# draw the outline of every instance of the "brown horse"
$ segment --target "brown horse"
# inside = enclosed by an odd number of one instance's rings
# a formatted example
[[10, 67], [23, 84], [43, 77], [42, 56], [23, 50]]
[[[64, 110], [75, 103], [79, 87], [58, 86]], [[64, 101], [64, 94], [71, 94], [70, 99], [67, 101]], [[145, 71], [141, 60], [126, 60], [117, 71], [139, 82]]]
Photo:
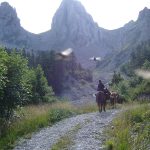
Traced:
[[119, 94], [116, 92], [111, 92], [110, 98], [110, 102], [114, 109], [115, 107], [116, 109], [116, 104], [118, 100]]
[[101, 112], [103, 111], [101, 110], [106, 111], [105, 107], [106, 109], [106, 100], [109, 99], [110, 93], [106, 88], [104, 92], [103, 91], [99, 91], [96, 95], [95, 93], [96, 97], [96, 101], [99, 109], [99, 112]]

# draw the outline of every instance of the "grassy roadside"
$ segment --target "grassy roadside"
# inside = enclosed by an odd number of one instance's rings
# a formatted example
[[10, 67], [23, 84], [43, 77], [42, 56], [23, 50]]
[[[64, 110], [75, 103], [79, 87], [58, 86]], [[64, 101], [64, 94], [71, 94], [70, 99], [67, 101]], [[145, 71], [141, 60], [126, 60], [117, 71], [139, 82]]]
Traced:
[[150, 105], [148, 104], [133, 104], [132, 106], [130, 105], [125, 107], [125, 110], [113, 121], [111, 129], [109, 128], [107, 131], [107, 138], [108, 136], [106, 143], [107, 150], [148, 150], [150, 147]]
[[52, 125], [57, 122], [65, 118], [73, 116], [79, 114], [97, 111], [97, 108], [95, 104], [91, 105], [79, 106], [74, 107], [74, 106], [67, 102], [59, 102], [52, 104], [48, 104], [36, 106], [28, 106], [17, 110], [16, 112], [16, 116], [17, 116], [0, 138], [0, 150], [6, 150], [11, 149], [13, 148], [16, 141], [21, 137], [29, 138], [31, 137], [31, 133], [38, 130], [39, 129], [45, 127], [49, 125]]

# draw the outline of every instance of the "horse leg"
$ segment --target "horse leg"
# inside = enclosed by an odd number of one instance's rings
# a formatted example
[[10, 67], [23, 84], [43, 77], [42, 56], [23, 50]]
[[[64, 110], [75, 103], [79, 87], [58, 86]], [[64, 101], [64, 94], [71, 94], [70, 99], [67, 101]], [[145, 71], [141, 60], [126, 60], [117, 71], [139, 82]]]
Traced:
[[116, 103], [117, 101], [115, 97], [114, 101], [114, 105], [116, 109]]
[[113, 98], [113, 110], [115, 107], [115, 102]]
[[100, 108], [100, 104], [98, 102], [98, 108], [99, 112], [101, 112]]
[[103, 101], [101, 104], [101, 111], [103, 111]]
[[100, 109], [99, 111], [101, 114], [102, 110], [102, 104], [100, 104]]
[[113, 110], [115, 107], [115, 98], [113, 98]]
[[101, 112], [101, 104], [99, 107], [99, 112]]
[[112, 98], [110, 98], [110, 103], [112, 107]]
[[104, 112], [105, 111], [107, 110], [105, 109], [106, 107], [106, 103], [104, 103], [103, 108]]

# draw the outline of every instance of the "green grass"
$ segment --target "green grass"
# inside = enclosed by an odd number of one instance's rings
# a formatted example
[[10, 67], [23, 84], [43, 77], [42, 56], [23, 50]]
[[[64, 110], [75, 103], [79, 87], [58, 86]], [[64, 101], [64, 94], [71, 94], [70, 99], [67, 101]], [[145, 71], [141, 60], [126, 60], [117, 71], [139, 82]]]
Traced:
[[19, 117], [7, 127], [3, 133], [0, 138], [0, 150], [8, 150], [13, 148], [15, 144], [16, 141], [21, 137], [29, 138], [31, 137], [31, 133], [36, 131], [40, 129], [49, 125], [52, 125], [57, 122], [65, 118], [71, 117], [71, 116], [79, 114], [97, 111], [97, 106], [93, 104], [94, 105], [89, 104], [91, 105], [78, 106], [74, 107], [74, 106], [67, 102], [58, 102], [54, 104], [49, 104], [34, 106], [28, 106], [15, 111]]
[[48, 116], [46, 115], [44, 116], [43, 114], [43, 117], [39, 116], [40, 117], [36, 117], [32, 119], [26, 119], [22, 121], [18, 121], [15, 123], [14, 123], [7, 129], [6, 134], [1, 137], [0, 144], [0, 149], [8, 149], [12, 148], [15, 141], [20, 137], [24, 135], [26, 135], [40, 128], [48, 125]]
[[114, 126], [114, 128], [112, 129], [108, 129], [107, 134], [107, 135], [109, 138], [106, 142], [106, 146], [108, 150], [148, 150], [148, 148], [150, 145], [150, 105], [148, 104], [135, 104], [131, 106], [126, 106], [125, 110], [114, 120], [112, 126]]
[[57, 143], [56, 143], [52, 146], [51, 150], [67, 150], [71, 144], [72, 146], [73, 144], [73, 139], [75, 136], [78, 130], [81, 129], [81, 125], [79, 124], [77, 125], [62, 137], [59, 139]]
[[52, 150], [61, 150], [69, 148], [68, 147], [68, 145], [72, 144], [72, 142], [70, 138], [68, 137], [70, 136], [65, 136], [63, 137], [54, 145], [53, 146], [51, 149]]

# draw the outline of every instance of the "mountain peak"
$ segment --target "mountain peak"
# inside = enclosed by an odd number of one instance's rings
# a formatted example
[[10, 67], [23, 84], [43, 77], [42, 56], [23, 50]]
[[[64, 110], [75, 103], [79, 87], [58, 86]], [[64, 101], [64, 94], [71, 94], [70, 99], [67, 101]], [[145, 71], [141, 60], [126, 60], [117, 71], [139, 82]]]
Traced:
[[88, 42], [92, 42], [93, 39], [97, 39], [98, 38], [97, 34], [98, 30], [98, 27], [93, 20], [93, 18], [89, 15], [80, 1], [76, 0], [63, 0], [60, 6], [56, 12], [53, 18], [52, 25], [52, 27], [51, 27], [56, 36], [59, 37], [60, 41], [65, 41], [65, 39], [70, 39], [70, 41], [81, 46], [82, 45], [86, 45], [90, 43]]
[[73, 2], [78, 0], [62, 0], [62, 3], [68, 3]]
[[16, 10], [10, 5], [8, 4], [10, 3], [4, 2], [0, 4], [0, 40], [4, 42], [5, 43], [9, 42], [8, 41], [12, 44], [9, 45], [16, 43], [16, 37], [19, 37], [20, 33], [20, 32], [22, 29], [20, 25], [20, 21], [18, 17], [17, 16]]
[[65, 5], [67, 4], [80, 3], [78, 0], [62, 0], [61, 6], [62, 5], [66, 4]]
[[12, 8], [9, 4], [8, 2], [2, 2], [0, 5], [2, 7], [8, 7]]
[[16, 10], [11, 6], [10, 5], [8, 2], [2, 2], [0, 5], [0, 16], [4, 15], [2, 16], [7, 15], [8, 15], [12, 14], [16, 16], [17, 16]]
[[139, 15], [138, 20], [142, 20], [148, 18], [150, 18], [150, 8], [149, 10], [146, 6], [142, 11], [140, 11]]
[[75, 0], [63, 0], [60, 6], [56, 12], [53, 18], [52, 27], [54, 23], [55, 25], [55, 20], [56, 22], [61, 19], [66, 19], [63, 21], [69, 21], [69, 18], [70, 20], [72, 16], [73, 18], [71, 19], [77, 19], [81, 16], [79, 15], [87, 14], [86, 10], [85, 9], [81, 3], [79, 1]]
[[11, 23], [13, 23], [20, 26], [20, 21], [17, 16], [16, 10], [11, 6], [10, 6], [8, 2], [2, 2], [0, 5], [0, 24], [6, 26], [10, 24]]

